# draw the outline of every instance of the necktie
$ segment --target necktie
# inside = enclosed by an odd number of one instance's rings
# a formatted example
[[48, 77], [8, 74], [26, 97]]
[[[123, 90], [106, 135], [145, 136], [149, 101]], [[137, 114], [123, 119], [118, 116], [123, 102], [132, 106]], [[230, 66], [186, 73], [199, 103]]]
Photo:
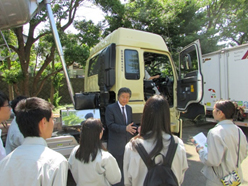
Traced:
[[124, 121], [125, 125], [126, 123], [126, 116], [124, 111], [124, 107], [122, 107], [122, 113]]

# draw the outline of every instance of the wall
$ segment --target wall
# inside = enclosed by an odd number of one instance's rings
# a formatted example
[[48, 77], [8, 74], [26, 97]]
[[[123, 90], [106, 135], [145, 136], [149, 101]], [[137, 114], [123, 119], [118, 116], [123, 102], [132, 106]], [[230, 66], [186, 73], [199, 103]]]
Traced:
[[[62, 97], [60, 101], [59, 104], [71, 104], [72, 102], [69, 93], [67, 85], [66, 80], [64, 77], [62, 81], [63, 86], [61, 87], [60, 88], [59, 92], [59, 96], [63, 96]], [[74, 93], [83, 92], [84, 90], [84, 78], [70, 78]], [[50, 85], [51, 80], [49, 79], [44, 85], [41, 92], [39, 93], [38, 97], [48, 100], [49, 97], [50, 99], [50, 95], [51, 83]], [[2, 77], [0, 77], [0, 90], [8, 94], [8, 84], [2, 80]], [[30, 80], [32, 81], [32, 79], [30, 76]]]

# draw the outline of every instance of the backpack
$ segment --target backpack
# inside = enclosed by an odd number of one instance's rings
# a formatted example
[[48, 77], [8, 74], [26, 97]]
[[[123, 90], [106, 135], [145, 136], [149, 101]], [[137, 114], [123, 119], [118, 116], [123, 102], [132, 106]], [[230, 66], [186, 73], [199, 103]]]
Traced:
[[[178, 182], [176, 177], [171, 169], [171, 165], [178, 145], [178, 140], [175, 136], [171, 136], [171, 142], [168, 151], [165, 158], [161, 153], [156, 154], [153, 159], [150, 158], [143, 145], [140, 143], [136, 141], [135, 143], [135, 147], [141, 157], [143, 161], [147, 167], [148, 171], [143, 184], [145, 186], [178, 186]], [[163, 158], [163, 163], [161, 164], [155, 164], [155, 158], [160, 154]]]

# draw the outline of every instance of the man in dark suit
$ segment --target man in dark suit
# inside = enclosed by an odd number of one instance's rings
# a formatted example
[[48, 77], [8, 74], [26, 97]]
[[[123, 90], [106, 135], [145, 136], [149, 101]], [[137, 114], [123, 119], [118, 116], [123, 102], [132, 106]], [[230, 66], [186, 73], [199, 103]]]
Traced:
[[137, 129], [132, 121], [132, 108], [128, 105], [126, 104], [128, 103], [131, 96], [131, 89], [125, 87], [118, 90], [118, 102], [112, 104], [107, 106], [105, 114], [106, 124], [108, 128], [108, 142], [107, 146], [108, 150], [116, 159], [120, 169], [122, 173], [122, 179], [120, 183], [115, 185], [121, 186], [124, 185], [123, 180], [123, 157], [126, 143], [135, 135]]

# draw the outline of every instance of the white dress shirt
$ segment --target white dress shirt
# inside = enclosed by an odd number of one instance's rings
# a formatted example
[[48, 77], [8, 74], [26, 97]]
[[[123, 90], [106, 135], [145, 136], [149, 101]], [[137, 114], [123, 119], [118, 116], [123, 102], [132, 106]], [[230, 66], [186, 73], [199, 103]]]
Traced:
[[120, 108], [122, 114], [123, 114], [123, 110], [122, 107], [124, 107], [124, 111], [126, 119], [126, 121], [128, 121], [126, 109], [126, 105], [124, 106], [121, 105], [119, 101], [118, 100], [118, 104]]
[[26, 137], [22, 145], [18, 147], [7, 156], [0, 162], [0, 182], [1, 186], [62, 186], [66, 186], [67, 182], [68, 168], [68, 163], [64, 156], [57, 152], [47, 147], [47, 143], [43, 138], [39, 137]]
[[[125, 149], [124, 158], [123, 168], [124, 174], [124, 182], [125, 186], [143, 186], [143, 183], [145, 179], [147, 172], [147, 168], [139, 154], [136, 150], [132, 148], [132, 143], [130, 142], [126, 145]], [[172, 164], [172, 170], [176, 177], [178, 181], [179, 186], [181, 185], [184, 179], [185, 172], [188, 168], [188, 166], [185, 148], [183, 143], [181, 139], [179, 137], [178, 139], [178, 145]], [[142, 144], [148, 153], [151, 152], [155, 145], [154, 140], [154, 139], [145, 140], [141, 139], [135, 139], [138, 140]], [[165, 157], [168, 150], [170, 142], [170, 135], [163, 132], [163, 145], [164, 147], [161, 152]]]
[[103, 150], [99, 151], [94, 161], [89, 161], [91, 162], [87, 163], [82, 162], [75, 158], [75, 154], [79, 147], [79, 145], [73, 149], [73, 150], [68, 160], [69, 165], [69, 169], [70, 169], [77, 186], [109, 186], [119, 182], [121, 179], [121, 174], [117, 163], [114, 157], [108, 152]]
[[16, 117], [14, 117], [8, 130], [7, 138], [5, 147], [6, 153], [7, 155], [14, 150], [14, 149], [22, 144], [24, 140], [24, 138], [21, 132], [20, 131], [18, 126], [16, 122]]

